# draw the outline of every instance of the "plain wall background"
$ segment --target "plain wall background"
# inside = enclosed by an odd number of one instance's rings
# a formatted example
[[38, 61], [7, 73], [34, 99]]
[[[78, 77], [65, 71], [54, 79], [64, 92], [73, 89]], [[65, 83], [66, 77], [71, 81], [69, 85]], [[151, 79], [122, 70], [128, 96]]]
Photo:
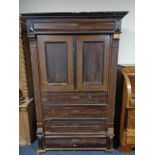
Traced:
[[129, 13], [123, 18], [122, 23], [122, 32], [120, 42], [119, 52], [118, 63], [121, 64], [135, 64], [135, 1], [133, 0], [19, 0], [19, 5], [20, 3], [19, 9], [20, 13], [25, 13], [46, 12], [85, 12], [112, 11], [129, 11]]

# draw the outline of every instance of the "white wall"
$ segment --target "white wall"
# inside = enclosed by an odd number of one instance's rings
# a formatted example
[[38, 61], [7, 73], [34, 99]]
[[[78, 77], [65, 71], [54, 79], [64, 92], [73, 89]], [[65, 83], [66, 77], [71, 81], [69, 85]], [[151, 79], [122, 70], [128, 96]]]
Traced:
[[129, 11], [129, 13], [123, 18], [122, 23], [122, 31], [120, 43], [119, 54], [118, 63], [121, 64], [134, 64], [135, 62], [135, 1], [133, 0], [19, 0], [20, 5], [19, 9], [20, 13], [25, 13], [46, 12], [83, 12], [112, 11]]

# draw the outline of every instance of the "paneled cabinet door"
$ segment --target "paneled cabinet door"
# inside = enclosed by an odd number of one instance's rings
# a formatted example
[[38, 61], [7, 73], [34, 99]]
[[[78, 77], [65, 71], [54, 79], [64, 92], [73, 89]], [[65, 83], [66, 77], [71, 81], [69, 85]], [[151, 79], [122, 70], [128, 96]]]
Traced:
[[108, 85], [108, 74], [109, 62], [110, 42], [110, 35], [78, 35], [77, 38], [77, 89], [80, 90], [100, 90], [107, 89]]
[[54, 91], [61, 90], [73, 90], [73, 58], [72, 49], [73, 41], [72, 36], [66, 35], [39, 35], [37, 39], [38, 46], [39, 62], [40, 73], [41, 87], [42, 90], [45, 91], [56, 90]]

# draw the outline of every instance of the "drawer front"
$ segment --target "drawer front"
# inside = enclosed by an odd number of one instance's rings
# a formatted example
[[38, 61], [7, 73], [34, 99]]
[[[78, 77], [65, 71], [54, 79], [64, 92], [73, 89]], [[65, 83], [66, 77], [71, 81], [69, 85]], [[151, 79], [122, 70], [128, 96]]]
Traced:
[[78, 92], [72, 93], [74, 92], [62, 93], [42, 93], [42, 96], [43, 106], [51, 106], [55, 105], [70, 104], [107, 104], [108, 93], [106, 91], [101, 91], [103, 92]]
[[62, 137], [63, 138], [59, 137], [55, 137], [57, 138], [45, 138], [45, 147], [48, 148], [103, 148], [107, 146], [107, 142], [105, 137], [79, 137], [75, 138], [71, 137], [64, 137], [66, 138]]
[[104, 21], [98, 21], [94, 22], [93, 20], [87, 20], [89, 21], [84, 21], [79, 23], [79, 31], [110, 31], [114, 30], [114, 25], [115, 25], [113, 21], [112, 20]]
[[75, 107], [72, 106], [68, 107], [45, 107], [43, 108], [43, 112], [44, 118], [45, 120], [49, 118], [106, 118], [107, 116], [107, 107], [105, 106], [100, 106], [96, 107], [92, 106], [80, 107]]
[[61, 19], [53, 20], [55, 19], [49, 20], [51, 19], [46, 20], [42, 20], [36, 19], [38, 20], [34, 20], [34, 30], [38, 32], [55, 32], [59, 33], [73, 32], [82, 32], [80, 31], [84, 32], [88, 31], [99, 32], [105, 31], [110, 32], [108, 31], [113, 32], [115, 28], [115, 25], [114, 20], [96, 19], [87, 19], [81, 20], [75, 19], [77, 20], [72, 19], [66, 20]]
[[44, 129], [46, 133], [54, 134], [61, 133], [67, 133], [65, 134], [70, 133], [68, 134], [75, 133], [82, 133], [82, 134], [91, 132], [92, 133], [103, 133], [101, 132], [106, 131], [106, 120], [59, 120], [55, 121], [46, 121], [44, 124]]

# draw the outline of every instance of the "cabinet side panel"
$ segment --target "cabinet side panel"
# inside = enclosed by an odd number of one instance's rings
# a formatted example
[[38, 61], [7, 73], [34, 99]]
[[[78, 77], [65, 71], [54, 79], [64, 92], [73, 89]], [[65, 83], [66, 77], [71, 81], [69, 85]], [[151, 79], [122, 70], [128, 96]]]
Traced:
[[113, 128], [114, 112], [115, 103], [116, 87], [117, 73], [117, 69], [118, 53], [119, 39], [114, 39], [112, 38], [111, 56], [110, 61], [110, 68], [109, 72], [110, 76], [109, 94], [109, 98], [108, 113], [108, 126], [109, 128]]
[[35, 38], [29, 38], [30, 45], [31, 55], [32, 68], [33, 76], [34, 89], [35, 97], [36, 112], [37, 118], [37, 123], [42, 123], [42, 112], [41, 97], [40, 90], [39, 75], [38, 59], [38, 57], [36, 43], [36, 42]]

